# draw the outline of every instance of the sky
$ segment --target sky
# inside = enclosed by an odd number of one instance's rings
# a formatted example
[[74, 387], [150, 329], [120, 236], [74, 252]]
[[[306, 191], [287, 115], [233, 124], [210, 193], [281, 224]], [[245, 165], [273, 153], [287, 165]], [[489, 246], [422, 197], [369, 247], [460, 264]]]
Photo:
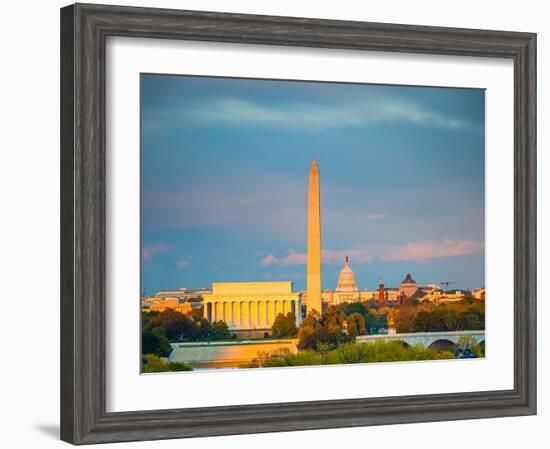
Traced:
[[309, 168], [314, 157], [320, 170], [322, 273], [323, 289], [334, 289], [346, 254], [360, 289], [375, 289], [381, 277], [387, 286], [397, 286], [408, 272], [420, 284], [454, 281], [448, 288], [474, 288], [484, 286], [485, 118], [484, 90], [444, 88], [141, 74], [141, 264], [142, 292], [150, 295], [160, 290], [210, 287], [212, 282], [293, 280], [295, 290], [305, 290], [307, 234], [307, 192]]

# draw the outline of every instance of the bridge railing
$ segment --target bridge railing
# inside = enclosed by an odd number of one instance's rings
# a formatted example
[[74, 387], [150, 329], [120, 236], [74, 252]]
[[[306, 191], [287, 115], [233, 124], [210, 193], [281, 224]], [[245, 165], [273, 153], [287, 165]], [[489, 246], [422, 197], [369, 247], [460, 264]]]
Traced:
[[426, 338], [431, 337], [448, 338], [464, 336], [474, 336], [476, 337], [485, 336], [485, 330], [468, 330], [464, 331], [457, 331], [435, 332], [398, 333], [396, 334], [378, 334], [358, 336], [356, 338], [357, 342], [382, 339], [382, 340], [395, 339], [399, 340], [409, 338]]

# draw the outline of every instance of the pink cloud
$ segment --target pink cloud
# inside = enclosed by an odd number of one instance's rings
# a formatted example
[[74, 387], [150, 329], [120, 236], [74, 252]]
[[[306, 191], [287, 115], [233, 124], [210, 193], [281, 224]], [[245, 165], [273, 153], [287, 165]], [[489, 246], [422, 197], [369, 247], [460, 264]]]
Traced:
[[181, 260], [180, 259], [177, 263], [177, 269], [184, 269], [188, 267], [189, 267], [190, 261], [191, 260], [185, 259]]
[[168, 245], [160, 243], [162, 244], [156, 244], [148, 246], [142, 248], [142, 259], [146, 262], [152, 261], [155, 256], [162, 254], [166, 254], [168, 251]]
[[[406, 261], [422, 263], [434, 258], [463, 256], [477, 253], [484, 250], [484, 241], [442, 239], [444, 240], [438, 241], [409, 242], [401, 245], [364, 245], [350, 250], [322, 250], [322, 262], [329, 264], [341, 264], [347, 255], [354, 263], [361, 264], [370, 263], [375, 260], [386, 261]], [[286, 257], [278, 258], [270, 254], [259, 261], [262, 266], [279, 265], [302, 265], [307, 263], [307, 254], [292, 251]]]
[[367, 219], [372, 220], [381, 220], [386, 218], [386, 214], [381, 213], [377, 213], [375, 214], [371, 214], [367, 215]]
[[269, 254], [269, 255], [261, 259], [260, 264], [260, 265], [265, 266], [274, 265], [279, 263], [279, 259], [275, 258], [272, 254]]
[[442, 257], [452, 257], [468, 255], [483, 251], [484, 247], [484, 242], [467, 240], [453, 240], [445, 239], [442, 241], [435, 241], [417, 242], [409, 243], [395, 247], [380, 256], [380, 260], [385, 261], [406, 261], [425, 262], [430, 259]]
[[300, 253], [292, 252], [284, 258], [277, 258], [271, 254], [261, 259], [260, 263], [262, 266], [277, 265], [300, 265], [305, 264], [307, 259], [307, 255]]

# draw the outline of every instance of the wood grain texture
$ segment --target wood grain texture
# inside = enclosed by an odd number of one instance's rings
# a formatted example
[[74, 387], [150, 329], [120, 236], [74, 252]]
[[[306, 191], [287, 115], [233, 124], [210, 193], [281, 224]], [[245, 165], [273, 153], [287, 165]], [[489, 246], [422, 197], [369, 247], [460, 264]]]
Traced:
[[[524, 415], [536, 414], [536, 34], [478, 30], [204, 12], [78, 4], [61, 9], [61, 438], [75, 444], [237, 434]], [[110, 413], [105, 412], [105, 215], [105, 42], [107, 36], [121, 36], [346, 49], [512, 58], [514, 62], [515, 127], [514, 216], [515, 231], [514, 292], [515, 315], [514, 330], [514, 390], [502, 391], [272, 404]]]

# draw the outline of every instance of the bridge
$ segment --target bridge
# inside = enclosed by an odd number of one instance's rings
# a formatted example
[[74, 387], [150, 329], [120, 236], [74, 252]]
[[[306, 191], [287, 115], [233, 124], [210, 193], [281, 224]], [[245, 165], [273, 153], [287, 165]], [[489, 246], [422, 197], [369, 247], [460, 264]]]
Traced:
[[474, 337], [477, 344], [485, 344], [485, 330], [477, 331], [459, 331], [437, 332], [382, 334], [359, 336], [356, 337], [356, 343], [366, 343], [380, 340], [391, 341], [401, 341], [407, 346], [416, 344], [420, 344], [428, 348], [447, 348], [454, 347], [458, 342], [461, 337]]

